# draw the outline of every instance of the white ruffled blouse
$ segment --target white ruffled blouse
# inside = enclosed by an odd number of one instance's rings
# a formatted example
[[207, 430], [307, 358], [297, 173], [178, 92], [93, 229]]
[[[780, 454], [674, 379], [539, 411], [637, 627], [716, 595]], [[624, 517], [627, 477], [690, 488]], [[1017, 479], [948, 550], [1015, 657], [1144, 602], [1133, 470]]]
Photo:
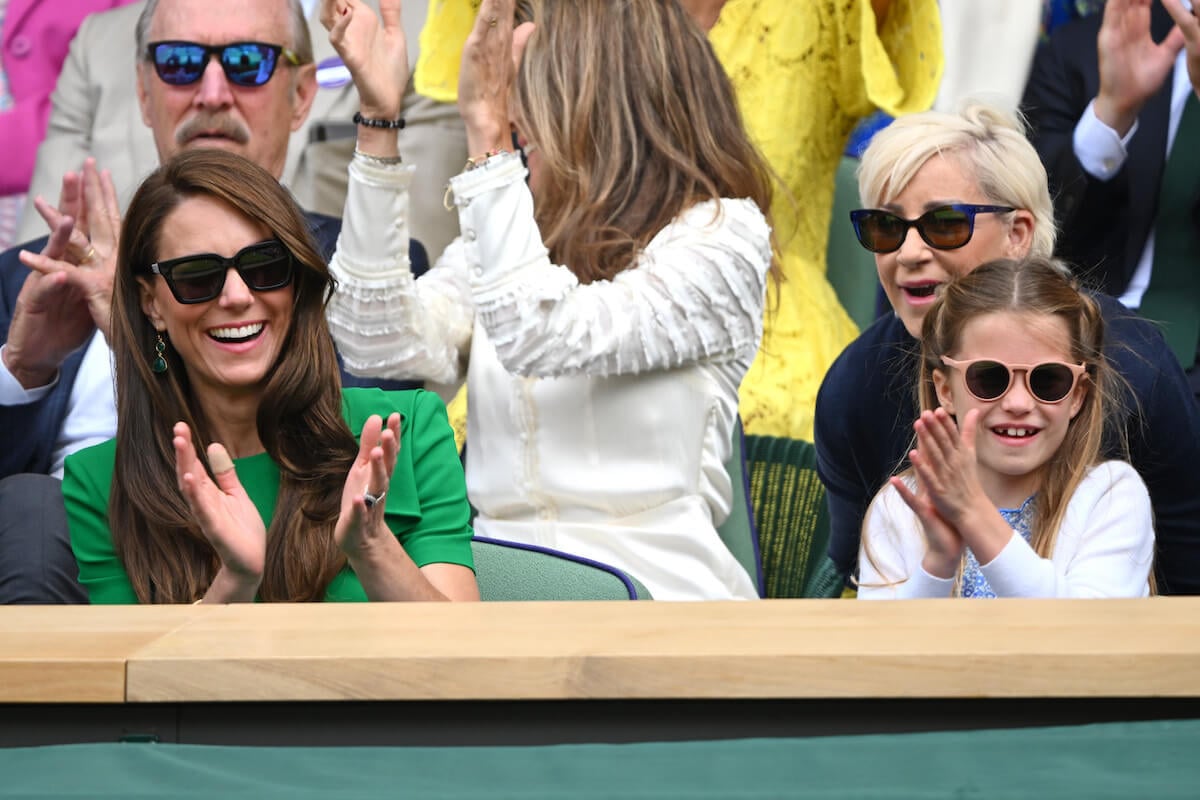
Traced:
[[478, 534], [555, 548], [621, 567], [646, 585], [656, 599], [756, 598], [752, 580], [720, 540], [714, 527], [729, 514], [732, 490], [723, 462], [728, 458], [740, 384], [761, 341], [766, 276], [771, 262], [769, 227], [760, 209], [750, 200], [728, 199], [693, 206], [655, 236], [632, 267], [610, 279], [582, 285], [570, 270], [551, 263], [535, 222], [524, 169], [518, 157], [508, 154], [451, 179], [462, 233], [427, 274], [414, 281], [408, 266], [407, 195], [409, 168], [382, 166], [357, 156], [352, 162], [344, 226], [331, 267], [339, 284], [327, 311], [333, 334], [350, 371], [380, 377], [422, 379], [453, 387], [466, 378], [469, 392], [467, 482]]

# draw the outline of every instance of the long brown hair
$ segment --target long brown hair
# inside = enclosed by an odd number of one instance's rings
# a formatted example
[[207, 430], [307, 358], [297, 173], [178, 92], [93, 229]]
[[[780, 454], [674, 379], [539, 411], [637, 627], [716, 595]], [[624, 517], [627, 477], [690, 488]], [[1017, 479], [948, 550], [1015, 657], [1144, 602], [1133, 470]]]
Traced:
[[205, 148], [183, 152], [151, 174], [138, 189], [124, 217], [114, 289], [112, 328], [118, 407], [116, 455], [109, 509], [113, 543], [141, 603], [190, 602], [204, 595], [219, 567], [218, 557], [196, 523], [176, 483], [171, 427], [181, 419], [192, 428], [195, 448], [203, 461], [206, 443], [213, 442], [211, 421], [205, 418], [178, 354], [167, 347], [168, 371], [156, 374], [151, 368], [157, 331], [141, 309], [138, 280], [158, 280], [148, 273], [158, 256], [165, 219], [188, 197], [210, 196], [270, 230], [295, 257], [292, 322], [263, 388], [257, 416], [258, 434], [267, 453], [280, 469], [279, 496], [268, 532], [265, 571], [259, 592], [261, 600], [318, 601], [345, 561], [332, 538], [345, 478], [358, 448], [341, 412], [340, 374], [323, 310], [334, 285], [304, 217], [278, 180], [253, 162], [221, 150]]
[[1071, 344], [1070, 361], [1087, 365], [1087, 388], [1080, 411], [1069, 421], [1066, 435], [1056, 454], [1046, 463], [1044, 479], [1034, 501], [1031, 525], [1031, 546], [1044, 559], [1051, 556], [1070, 499], [1089, 470], [1101, 461], [1105, 418], [1119, 401], [1116, 385], [1119, 380], [1103, 353], [1105, 325], [1100, 309], [1061, 263], [1037, 255], [1018, 260], [1005, 259], [989, 262], [946, 285], [940, 297], [923, 321], [918, 395], [921, 409], [931, 410], [939, 406], [933, 379], [934, 371], [945, 371], [941, 358], [955, 354], [967, 322], [981, 315], [1002, 312], [1059, 318], [1066, 324]]
[[771, 200], [771, 173], [743, 127], [734, 92], [706, 37], [676, 0], [533, 0], [535, 28], [517, 73], [513, 111], [520, 131], [539, 148], [543, 166], [534, 213], [553, 262], [568, 266], [583, 283], [610, 278], [629, 267], [655, 234], [692, 205], [721, 198], [750, 198], [767, 215]]

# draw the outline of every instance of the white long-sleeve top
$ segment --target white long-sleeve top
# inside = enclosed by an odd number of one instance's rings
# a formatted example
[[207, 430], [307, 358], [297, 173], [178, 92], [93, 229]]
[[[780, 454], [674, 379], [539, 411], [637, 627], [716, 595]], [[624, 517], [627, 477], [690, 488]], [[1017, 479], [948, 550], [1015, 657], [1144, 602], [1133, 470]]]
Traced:
[[327, 310], [331, 327], [348, 369], [361, 374], [422, 379], [452, 386], [466, 379], [469, 389], [467, 482], [478, 534], [555, 548], [621, 567], [645, 584], [656, 599], [756, 598], [750, 577], [720, 540], [715, 528], [729, 513], [733, 490], [723, 464], [729, 453], [739, 388], [761, 341], [766, 278], [771, 260], [769, 225], [754, 202], [732, 198], [692, 207], [654, 237], [632, 266], [611, 279], [582, 285], [569, 269], [551, 263], [536, 225], [524, 168], [516, 156], [501, 156], [451, 179], [462, 235], [419, 281], [407, 269], [407, 170], [353, 160], [345, 220], [331, 268], [340, 284]]
[[[1016, 531], [1000, 554], [979, 568], [997, 597], [1066, 598], [1147, 597], [1154, 549], [1152, 510], [1147, 489], [1137, 472], [1125, 461], [1107, 461], [1092, 468], [1071, 497], [1050, 558], [1041, 558]], [[933, 577], [921, 567], [927, 546], [918, 519], [890, 484], [877, 495], [867, 513], [860, 551], [858, 598], [883, 599], [949, 597], [955, 581]]]

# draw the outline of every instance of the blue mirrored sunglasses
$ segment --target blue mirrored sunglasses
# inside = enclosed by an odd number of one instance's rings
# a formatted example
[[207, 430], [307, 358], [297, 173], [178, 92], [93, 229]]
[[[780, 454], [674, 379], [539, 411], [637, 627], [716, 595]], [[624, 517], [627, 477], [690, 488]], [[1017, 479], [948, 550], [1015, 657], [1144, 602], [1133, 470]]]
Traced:
[[283, 46], [251, 41], [212, 46], [188, 41], [162, 41], [149, 43], [148, 56], [159, 78], [169, 85], [179, 86], [193, 84], [202, 77], [211, 57], [216, 56], [228, 80], [235, 85], [249, 87], [261, 86], [268, 82], [273, 74], [281, 54], [294, 66], [300, 63], [295, 53]]

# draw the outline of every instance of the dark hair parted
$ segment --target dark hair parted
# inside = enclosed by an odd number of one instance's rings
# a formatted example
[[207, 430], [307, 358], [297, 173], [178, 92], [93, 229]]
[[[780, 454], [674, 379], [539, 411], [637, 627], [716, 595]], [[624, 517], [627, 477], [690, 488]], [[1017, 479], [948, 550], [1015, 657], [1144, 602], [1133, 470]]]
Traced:
[[345, 477], [357, 452], [356, 440], [342, 417], [340, 374], [323, 310], [334, 284], [303, 215], [277, 179], [250, 160], [216, 149], [202, 148], [183, 152], [151, 174], [136, 191], [123, 220], [114, 289], [112, 331], [118, 405], [116, 456], [109, 510], [114, 545], [141, 603], [188, 603], [203, 596], [220, 566], [218, 557], [193, 518], [176, 482], [172, 428], [179, 419], [190, 425], [197, 453], [204, 462], [206, 444], [213, 442], [211, 421], [206, 419], [178, 354], [167, 348], [168, 371], [157, 374], [150, 369], [157, 331], [142, 311], [139, 283], [163, 279], [148, 272], [160, 252], [165, 223], [182, 202], [191, 197], [210, 197], [271, 231], [295, 257], [292, 319], [277, 358], [261, 390], [257, 424], [260, 441], [281, 472], [277, 503], [267, 534], [266, 565], [258, 597], [268, 601], [318, 601], [345, 561], [333, 538]]
[[1045, 477], [1035, 500], [1030, 544], [1041, 557], [1050, 557], [1070, 499], [1089, 469], [1101, 461], [1105, 418], [1120, 401], [1116, 388], [1120, 379], [1111, 368], [1103, 352], [1105, 324], [1099, 306], [1079, 285], [1062, 263], [1037, 255], [1017, 260], [1004, 259], [988, 262], [947, 284], [925, 318], [922, 331], [919, 400], [922, 409], [935, 409], [939, 404], [933, 381], [934, 370], [946, 370], [941, 361], [942, 356], [954, 356], [961, 342], [963, 329], [970, 321], [982, 315], [1002, 312], [1039, 317], [1057, 317], [1066, 324], [1071, 344], [1070, 361], [1087, 366], [1086, 393], [1079, 413], [1072, 419], [1059, 450], [1046, 465]]
[[568, 266], [582, 283], [610, 278], [629, 267], [655, 234], [695, 203], [722, 198], [749, 198], [767, 215], [771, 200], [771, 174], [742, 123], [733, 89], [706, 37], [676, 0], [533, 0], [534, 29], [518, 70], [514, 95], [514, 115], [519, 130], [540, 150], [542, 171], [538, 178], [535, 216], [553, 262]]

